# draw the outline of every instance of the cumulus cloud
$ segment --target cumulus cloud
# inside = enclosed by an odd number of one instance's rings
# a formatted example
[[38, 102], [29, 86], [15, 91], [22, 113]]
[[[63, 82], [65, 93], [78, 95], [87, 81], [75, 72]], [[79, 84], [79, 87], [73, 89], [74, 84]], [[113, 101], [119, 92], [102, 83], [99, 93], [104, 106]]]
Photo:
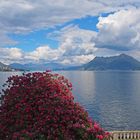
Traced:
[[5, 35], [9, 33], [16, 33], [20, 34], [23, 33], [27, 33], [31, 31], [44, 28], [51, 27], [55, 25], [61, 24], [68, 21], [78, 18], [84, 17], [88, 15], [94, 16], [104, 12], [107, 13], [116, 11], [120, 9], [135, 7], [139, 7], [140, 6], [140, 2], [137, 0], [119, 0], [113, 1], [109, 0], [105, 1], [101, 0], [97, 1], [93, 0], [86, 0], [80, 1], [82, 0], [76, 0], [72, 2], [70, 1], [72, 0], [56, 0], [58, 1], [52, 0], [48, 0], [50, 1], [44, 0], [39, 1], [37, 0], [1, 0], [0, 5], [0, 24], [1, 32], [2, 30], [4, 35]]
[[24, 54], [21, 49], [15, 48], [0, 48], [0, 58], [1, 62], [3, 62], [7, 64], [11, 63], [12, 61], [16, 62], [18, 59], [18, 63], [19, 61], [23, 61]]
[[97, 25], [98, 30], [99, 28], [99, 32], [96, 39], [96, 46], [100, 48], [106, 48], [115, 50], [120, 51], [126, 51], [133, 50], [135, 49], [140, 50], [140, 9], [130, 9], [128, 10], [121, 10], [110, 15], [106, 17], [99, 17], [99, 22]]
[[59, 31], [55, 31], [49, 34], [48, 35], [47, 37], [59, 40], [60, 43], [58, 48], [54, 49], [53, 49], [48, 46], [41, 46], [37, 48], [33, 51], [29, 53], [26, 53], [25, 59], [31, 59], [35, 61], [39, 61], [42, 60], [50, 62], [57, 62], [65, 64], [70, 64], [72, 65], [79, 64], [79, 65], [87, 62], [94, 58], [94, 53], [97, 49], [96, 47], [95, 49], [95, 44], [90, 40], [94, 37], [96, 37], [96, 32], [87, 30], [81, 29], [77, 26], [75, 26], [71, 25], [64, 28]]
[[27, 63], [32, 62], [30, 63], [41, 62], [43, 59], [45, 62], [56, 61], [58, 58], [59, 60], [60, 55], [58, 50], [56, 49], [52, 49], [48, 46], [41, 46], [37, 48], [34, 51], [30, 52], [25, 52], [18, 48], [0, 48], [0, 55], [1, 53], [0, 58], [1, 62], [8, 64], [9, 64], [13, 62], [16, 63], [14, 62], [21, 63]]
[[12, 62], [28, 63], [29, 62], [58, 62], [64, 64], [76, 65], [80, 65], [85, 63], [89, 61], [95, 57], [94, 53], [98, 50], [97, 49], [95, 46], [95, 42], [94, 44], [91, 40], [96, 37], [97, 32], [81, 29], [77, 26], [75, 26], [71, 25], [71, 26], [66, 27], [59, 31], [55, 32], [55, 31], [48, 35], [48, 36], [53, 38], [53, 36], [60, 41], [59, 47], [54, 49], [47, 45], [37, 47], [36, 49], [31, 52], [24, 52], [20, 49], [16, 48], [0, 48], [0, 54], [2, 54], [0, 58], [2, 61], [7, 63], [11, 61]]
[[81, 29], [77, 26], [70, 26], [63, 29], [58, 33], [59, 39], [61, 43], [60, 42], [60, 47], [57, 49], [61, 52], [62, 52], [63, 63], [66, 62], [68, 62], [68, 58], [70, 63], [71, 61], [71, 64], [80, 64], [78, 65], [85, 63], [94, 58], [94, 52], [98, 49], [95, 47], [95, 43], [91, 41], [92, 39], [96, 37], [96, 32], [87, 30]]
[[91, 55], [85, 55], [71, 56], [63, 57], [60, 59], [62, 64], [69, 65], [79, 65], [84, 64], [90, 61], [95, 58], [95, 55], [93, 54], [89, 54]]
[[37, 48], [32, 52], [26, 53], [25, 58], [25, 59], [29, 59], [37, 61], [41, 60], [52, 61], [57, 60], [60, 56], [60, 51], [59, 51], [56, 49], [52, 49], [48, 46], [41, 46]]
[[96, 37], [97, 33], [93, 31], [81, 29], [77, 26], [68, 26], [70, 27], [63, 28], [58, 35], [60, 36], [59, 39], [61, 43], [60, 44], [60, 48], [63, 52], [64, 57], [65, 56], [69, 56], [69, 55], [73, 56], [78, 55], [82, 55], [82, 54], [84, 55], [93, 54], [94, 51], [96, 51], [95, 44], [95, 43], [91, 41], [92, 39]]
[[[103, 54], [107, 55], [109, 53], [115, 54], [122, 51], [127, 51], [128, 54], [133, 50], [133, 54], [138, 56], [139, 54], [135, 52], [140, 50], [139, 45], [140, 47], [140, 0], [114, 0], [116, 1], [108, 0], [105, 1], [101, 0], [83, 0], [81, 3], [81, 0], [76, 0], [72, 2], [69, 0], [50, 0], [49, 1], [45, 0], [37, 1], [39, 0], [1, 0], [0, 5], [0, 26], [1, 30], [0, 37], [0, 60], [7, 63], [18, 61], [31, 62], [43, 60], [48, 61], [46, 62], [57, 61], [66, 64], [81, 64], [85, 63], [89, 61], [99, 54]], [[53, 49], [47, 45], [40, 46], [31, 52], [24, 52], [20, 49], [16, 48], [8, 48], [3, 46], [15, 45], [15, 44], [19, 43], [9, 38], [11, 37], [7, 36], [12, 33], [19, 34], [28, 33], [32, 31], [55, 26], [72, 20], [78, 18], [84, 17], [88, 15], [95, 16], [99, 15], [102, 13], [109, 13], [112, 12], [112, 14], [110, 14], [106, 17], [100, 17], [97, 26], [99, 32], [97, 32], [81, 29], [77, 26], [71, 25], [64, 28], [59, 31], [53, 32], [46, 37], [49, 37], [58, 40], [59, 44], [58, 48]]]

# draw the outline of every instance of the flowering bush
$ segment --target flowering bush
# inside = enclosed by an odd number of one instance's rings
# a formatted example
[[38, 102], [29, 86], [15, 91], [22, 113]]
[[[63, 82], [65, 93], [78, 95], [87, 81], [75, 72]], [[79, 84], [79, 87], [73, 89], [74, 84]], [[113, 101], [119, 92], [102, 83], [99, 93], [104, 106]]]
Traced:
[[95, 122], [90, 119], [87, 113], [79, 104], [74, 102], [74, 98], [71, 91], [72, 90], [72, 86], [66, 78], [57, 74], [53, 74], [49, 72], [44, 72], [42, 73], [38, 72], [33, 73], [24, 74], [21, 76], [15, 76], [9, 77], [6, 83], [7, 88], [2, 92], [0, 102], [0, 139], [3, 140], [92, 140], [97, 139], [101, 140], [108, 137], [108, 133], [104, 132], [102, 128]]

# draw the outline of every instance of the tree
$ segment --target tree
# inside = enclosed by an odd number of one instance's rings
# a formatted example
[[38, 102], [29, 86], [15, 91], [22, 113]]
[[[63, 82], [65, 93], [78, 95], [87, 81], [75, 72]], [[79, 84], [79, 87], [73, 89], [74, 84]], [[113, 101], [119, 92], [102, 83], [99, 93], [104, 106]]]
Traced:
[[102, 140], [108, 137], [108, 133], [104, 132], [102, 128], [95, 122], [90, 119], [87, 112], [84, 109], [79, 103], [74, 102], [74, 98], [72, 94], [72, 85], [67, 79], [60, 75], [49, 72], [37, 72], [33, 73], [28, 73], [21, 76], [16, 75], [16, 76], [9, 77], [6, 83], [7, 88], [1, 92], [0, 107], [0, 139], [9, 140], [19, 140], [17, 139], [24, 140], [87, 140], [98, 139]]

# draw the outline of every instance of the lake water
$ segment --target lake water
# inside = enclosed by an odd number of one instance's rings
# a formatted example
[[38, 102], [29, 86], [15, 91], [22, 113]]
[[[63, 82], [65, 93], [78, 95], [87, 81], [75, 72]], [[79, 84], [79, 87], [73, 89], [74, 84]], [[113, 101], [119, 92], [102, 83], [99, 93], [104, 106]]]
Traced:
[[[80, 102], [85, 108], [93, 119], [100, 123], [105, 130], [139, 130], [140, 128], [140, 71], [103, 71], [99, 72], [91, 71], [59, 71], [55, 73], [59, 73], [62, 74], [66, 77], [72, 82], [73, 86], [73, 93], [76, 101]], [[22, 73], [0, 72], [0, 88], [2, 87], [1, 86], [7, 78], [9, 76], [15, 74], [20, 74]]]

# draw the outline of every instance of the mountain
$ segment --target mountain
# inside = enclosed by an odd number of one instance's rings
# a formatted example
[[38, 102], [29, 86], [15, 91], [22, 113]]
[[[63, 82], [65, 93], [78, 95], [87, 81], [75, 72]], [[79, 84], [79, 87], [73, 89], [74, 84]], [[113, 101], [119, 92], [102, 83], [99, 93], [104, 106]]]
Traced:
[[119, 56], [105, 57], [95, 57], [93, 60], [86, 64], [82, 66], [82, 70], [140, 70], [140, 62], [135, 59], [132, 57], [125, 54], [120, 54]]
[[18, 63], [13, 63], [9, 65], [11, 68], [21, 70], [26, 70], [26, 69], [22, 64]]
[[0, 62], [0, 71], [12, 71], [12, 70], [9, 66], [4, 64]]
[[67, 66], [62, 65], [58, 63], [33, 63], [21, 64], [17, 63], [13, 63], [9, 65], [11, 66], [10, 67], [14, 68], [15, 69], [25, 70], [36, 71], [53, 70], [61, 70], [65, 68]]
[[32, 63], [22, 64], [16, 63], [10, 64], [10, 67], [17, 70], [22, 70], [37, 71], [54, 70], [140, 70], [140, 62], [135, 59], [132, 57], [125, 54], [121, 54], [117, 56], [105, 57], [96, 57], [92, 60], [86, 64], [85, 64], [81, 66], [68, 66], [57, 63]]

